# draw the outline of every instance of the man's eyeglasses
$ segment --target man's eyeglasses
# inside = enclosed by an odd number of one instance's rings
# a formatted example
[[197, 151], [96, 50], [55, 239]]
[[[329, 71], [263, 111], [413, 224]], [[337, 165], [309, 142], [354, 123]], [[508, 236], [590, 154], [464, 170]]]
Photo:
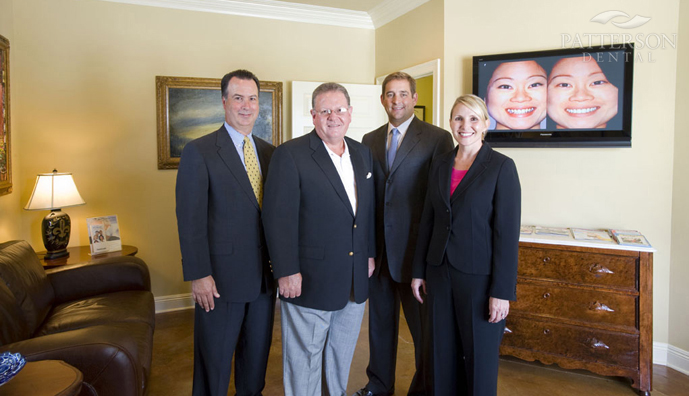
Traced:
[[333, 109], [326, 109], [320, 110], [318, 111], [314, 110], [317, 114], [323, 117], [326, 117], [332, 114], [334, 114], [338, 116], [342, 116], [348, 113], [348, 108], [344, 107], [339, 107], [341, 108]]

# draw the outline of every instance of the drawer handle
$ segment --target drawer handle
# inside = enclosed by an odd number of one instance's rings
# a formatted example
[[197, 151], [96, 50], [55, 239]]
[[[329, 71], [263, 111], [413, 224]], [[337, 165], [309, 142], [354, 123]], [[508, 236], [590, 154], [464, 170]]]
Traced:
[[596, 274], [613, 274], [615, 273], [606, 267], [597, 263], [596, 264], [592, 264], [589, 268], [589, 272]]
[[551, 258], [549, 257], [544, 257], [543, 260], [542, 260], [544, 264], [545, 264], [551, 261]]
[[507, 327], [505, 327], [504, 332], [504, 334], [509, 334], [513, 333], [513, 331]]
[[591, 302], [589, 306], [589, 310], [596, 311], [611, 312], [615, 312], [615, 310], [602, 303], [598, 301], [594, 302]]
[[543, 298], [546, 299], [547, 299], [552, 295], [548, 292], [547, 292], [543, 294]]
[[590, 338], [586, 340], [586, 343], [593, 349], [603, 349], [607, 350], [611, 348], [610, 347], [601, 341], [600, 341], [595, 338]]
[[544, 329], [543, 332], [543, 334], [548, 335], [550, 334], [551, 330], [549, 329]]

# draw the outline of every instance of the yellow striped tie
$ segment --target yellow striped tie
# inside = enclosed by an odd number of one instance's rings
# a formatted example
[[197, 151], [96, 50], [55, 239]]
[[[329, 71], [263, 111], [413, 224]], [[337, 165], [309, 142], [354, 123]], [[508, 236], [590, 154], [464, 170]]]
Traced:
[[245, 135], [244, 140], [243, 151], [246, 171], [257, 200], [260, 207], [262, 204], [263, 189], [260, 170], [254, 149], [250, 139]]

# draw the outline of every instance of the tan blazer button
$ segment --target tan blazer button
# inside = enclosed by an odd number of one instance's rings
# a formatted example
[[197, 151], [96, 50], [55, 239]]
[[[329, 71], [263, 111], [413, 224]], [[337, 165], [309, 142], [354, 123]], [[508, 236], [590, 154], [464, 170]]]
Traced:
[[354, 253], [353, 252], [349, 252], [349, 256], [353, 256]]

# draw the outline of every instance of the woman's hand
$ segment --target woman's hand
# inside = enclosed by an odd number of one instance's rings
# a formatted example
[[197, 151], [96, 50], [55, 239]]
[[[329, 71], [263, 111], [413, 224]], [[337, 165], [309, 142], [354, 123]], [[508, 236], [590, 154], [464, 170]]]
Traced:
[[502, 320], [506, 318], [509, 312], [509, 301], [492, 297], [490, 297], [489, 302], [489, 323], [497, 323]]
[[421, 289], [423, 290], [423, 294], [426, 295], [426, 284], [425, 280], [417, 278], [413, 278], [411, 284], [411, 286], [413, 293], [414, 296], [422, 305], [424, 301], [421, 295]]

